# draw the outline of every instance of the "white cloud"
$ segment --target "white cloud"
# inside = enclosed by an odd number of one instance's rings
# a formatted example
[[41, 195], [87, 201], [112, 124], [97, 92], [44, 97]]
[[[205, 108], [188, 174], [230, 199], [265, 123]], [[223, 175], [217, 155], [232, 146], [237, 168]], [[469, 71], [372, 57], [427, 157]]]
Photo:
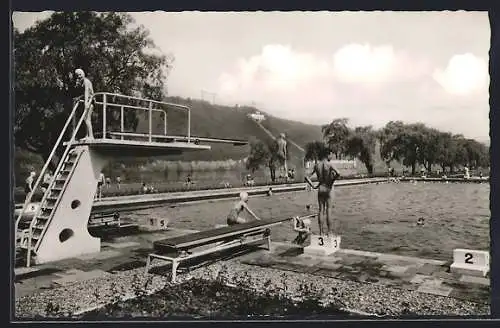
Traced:
[[[250, 103], [255, 101], [278, 115], [286, 114], [287, 118], [313, 120], [317, 122], [330, 118], [333, 110], [338, 115], [350, 114], [345, 109], [351, 105], [363, 108], [370, 108], [373, 103], [379, 102], [388, 92], [382, 88], [388, 87], [402, 80], [412, 80], [430, 73], [427, 62], [413, 58], [402, 52], [396, 52], [391, 45], [376, 46], [355, 44], [349, 44], [339, 48], [334, 54], [322, 56], [296, 51], [289, 46], [274, 44], [264, 46], [259, 54], [246, 58], [240, 58], [232, 65], [232, 69], [227, 70], [219, 76], [218, 93], [220, 99], [230, 103]], [[382, 106], [387, 105], [382, 101]]]
[[470, 53], [465, 53], [467, 54], [455, 55], [449, 60], [446, 70], [436, 69], [433, 74], [433, 77], [448, 93], [456, 95], [468, 95], [482, 90], [487, 87], [489, 78], [488, 73], [488, 66], [486, 60], [475, 56]]
[[242, 58], [237, 61], [235, 72], [233, 74], [225, 73], [221, 75], [222, 90], [233, 91], [252, 88], [257, 84], [263, 87], [275, 90], [291, 90], [311, 80], [328, 74], [329, 67], [327, 61], [322, 61], [310, 54], [304, 53], [297, 53], [293, 51], [290, 46], [278, 45], [267, 45], [262, 48], [261, 53], [247, 59]]
[[347, 82], [379, 82], [386, 81], [390, 76], [395, 65], [396, 57], [392, 46], [388, 46], [372, 47], [367, 44], [363, 45], [359, 44], [350, 44], [343, 47], [334, 54], [333, 58], [335, 74], [340, 81]]
[[233, 69], [221, 74], [219, 78], [219, 86], [218, 95], [229, 102], [244, 103], [256, 102], [265, 104], [265, 107], [287, 108], [287, 112], [303, 109], [305, 105], [312, 103], [317, 106], [332, 104], [332, 71], [330, 63], [325, 59], [306, 53], [294, 52], [290, 46], [280, 45], [267, 45], [262, 48], [261, 53], [247, 58], [241, 58], [233, 65]]

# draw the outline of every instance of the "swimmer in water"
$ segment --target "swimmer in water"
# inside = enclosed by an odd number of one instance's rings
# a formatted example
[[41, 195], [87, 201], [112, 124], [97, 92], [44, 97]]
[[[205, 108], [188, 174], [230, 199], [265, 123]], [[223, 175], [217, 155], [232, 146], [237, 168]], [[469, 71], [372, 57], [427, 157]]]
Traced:
[[261, 220], [260, 219], [248, 206], [248, 194], [245, 192], [241, 192], [240, 195], [240, 199], [233, 207], [227, 217], [227, 223], [229, 226], [237, 224], [242, 224], [247, 222], [246, 220], [241, 217], [242, 212], [245, 210], [250, 214], [257, 220]]

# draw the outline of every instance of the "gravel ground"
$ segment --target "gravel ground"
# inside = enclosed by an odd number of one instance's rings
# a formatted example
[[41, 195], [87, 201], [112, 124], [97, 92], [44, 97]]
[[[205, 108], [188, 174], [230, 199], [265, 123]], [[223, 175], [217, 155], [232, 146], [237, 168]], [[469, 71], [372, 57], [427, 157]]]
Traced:
[[[363, 314], [386, 316], [410, 315], [486, 315], [490, 313], [489, 304], [482, 304], [406, 290], [393, 289], [380, 285], [354, 282], [285, 271], [242, 264], [234, 260], [230, 260], [195, 269], [188, 274], [179, 274], [179, 282], [192, 278], [209, 280], [222, 279], [229, 285], [284, 294], [293, 299], [300, 299], [305, 295], [314, 295], [326, 304], [331, 303], [338, 304], [343, 309]], [[79, 282], [16, 299], [16, 317], [27, 318], [69, 315], [73, 316], [122, 299], [132, 298], [139, 294], [152, 293], [162, 289], [169, 283], [167, 277], [144, 273], [144, 267], [117, 273], [107, 277]]]

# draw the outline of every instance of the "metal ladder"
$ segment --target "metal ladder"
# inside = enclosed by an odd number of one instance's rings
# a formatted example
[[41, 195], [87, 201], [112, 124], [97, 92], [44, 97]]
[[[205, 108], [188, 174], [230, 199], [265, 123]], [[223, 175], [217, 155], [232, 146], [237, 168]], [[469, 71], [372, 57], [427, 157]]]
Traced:
[[64, 160], [59, 171], [54, 176], [54, 178], [49, 186], [42, 199], [41, 205], [36, 214], [31, 222], [28, 233], [26, 240], [22, 240], [20, 247], [27, 250], [28, 254], [32, 250], [36, 253], [45, 232], [53, 216], [54, 212], [58, 205], [66, 187], [73, 173], [77, 163], [80, 157], [83, 152], [73, 147]]
[[39, 208], [31, 221], [28, 229], [19, 229], [20, 222], [26, 210], [46, 171], [70, 124], [76, 115], [76, 111], [82, 100], [77, 100], [62, 130], [33, 187], [33, 191], [27, 197], [15, 223], [16, 243], [17, 247], [27, 250], [26, 255], [26, 266], [30, 267], [32, 252], [37, 250], [45, 232], [50, 223], [56, 209], [81, 155], [82, 151], [74, 149], [73, 142], [80, 127], [88, 112], [84, 111], [75, 126], [70, 139], [55, 171], [54, 177], [44, 194]]

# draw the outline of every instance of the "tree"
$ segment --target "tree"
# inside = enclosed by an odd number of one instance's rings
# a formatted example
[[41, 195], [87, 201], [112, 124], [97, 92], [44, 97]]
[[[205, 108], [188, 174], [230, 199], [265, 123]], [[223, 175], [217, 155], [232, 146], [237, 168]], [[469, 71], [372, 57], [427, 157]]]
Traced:
[[421, 131], [421, 135], [420, 150], [418, 154], [418, 160], [425, 168], [429, 172], [431, 171], [432, 165], [438, 162], [439, 152], [439, 143], [440, 133], [435, 129], [431, 129], [424, 127]]
[[464, 139], [464, 145], [465, 151], [467, 155], [467, 162], [471, 169], [475, 169], [479, 167], [488, 166], [489, 158], [488, 149], [484, 144], [480, 143], [475, 140], [471, 139]]
[[[47, 158], [72, 108], [72, 97], [78, 95], [72, 74], [76, 68], [82, 68], [93, 83], [95, 92], [104, 91], [125, 94], [138, 93], [144, 97], [161, 100], [164, 94], [165, 80], [174, 59], [158, 53], [153, 41], [148, 38], [148, 32], [142, 26], [132, 27], [133, 20], [130, 15], [121, 13], [68, 12], [52, 14], [49, 18], [22, 32], [14, 31], [15, 113], [15, 144], [20, 147], [37, 153]], [[125, 121], [133, 130], [137, 124], [136, 111], [127, 111], [129, 116]]]
[[374, 155], [376, 143], [377, 135], [376, 130], [375, 132], [371, 126], [365, 126], [363, 127], [357, 127], [352, 131], [351, 135], [347, 141], [347, 148], [346, 150], [348, 154], [354, 157], [358, 157], [360, 161], [364, 163], [369, 175], [373, 174], [374, 159], [373, 155]]
[[452, 140], [452, 134], [450, 133], [440, 132], [437, 142], [437, 156], [436, 161], [440, 166], [444, 173], [447, 167], [451, 167], [452, 165], [454, 148], [454, 144]]
[[320, 159], [320, 155], [324, 150], [327, 147], [324, 142], [320, 141], [314, 141], [307, 144], [306, 143], [305, 152], [305, 161], [308, 161], [313, 160], [316, 162]]
[[338, 118], [340, 119], [335, 119], [330, 123], [322, 127], [322, 131], [325, 139], [331, 151], [335, 154], [337, 159], [341, 159], [342, 157], [346, 155], [347, 149], [347, 141], [350, 134], [350, 130], [347, 125], [349, 120], [346, 118]]
[[450, 172], [454, 172], [455, 168], [459, 167], [459, 166], [468, 164], [468, 156], [466, 148], [466, 141], [463, 135], [454, 135], [452, 138], [452, 146], [453, 152], [451, 153], [450, 168]]
[[250, 152], [246, 164], [246, 168], [250, 170], [253, 173], [258, 170], [260, 166], [265, 165], [268, 161], [270, 157], [269, 151], [264, 143], [258, 139], [252, 138], [249, 143], [250, 145]]
[[393, 160], [400, 161], [403, 157], [404, 151], [402, 146], [401, 139], [404, 133], [405, 125], [402, 121], [390, 121], [377, 133], [377, 137], [380, 143], [380, 155], [387, 165]]

